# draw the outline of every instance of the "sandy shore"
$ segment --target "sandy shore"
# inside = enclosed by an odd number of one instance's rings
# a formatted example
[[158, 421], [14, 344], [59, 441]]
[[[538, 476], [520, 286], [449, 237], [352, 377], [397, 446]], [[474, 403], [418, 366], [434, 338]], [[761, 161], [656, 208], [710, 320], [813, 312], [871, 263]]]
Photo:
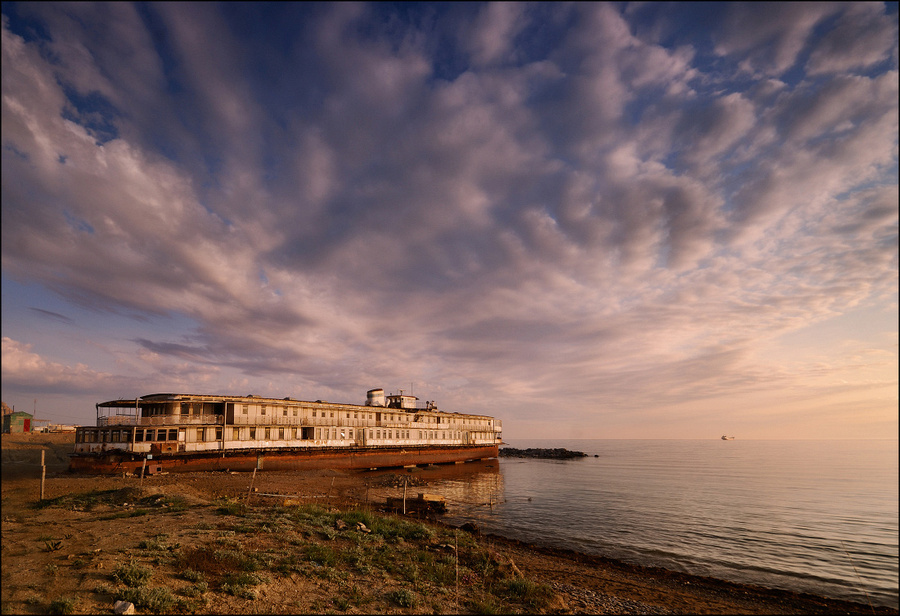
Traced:
[[[110, 571], [129, 558], [158, 564], [155, 580], [187, 593], [177, 571], [158, 556], [136, 548], [154, 537], [165, 537], [182, 552], [195, 548], [211, 531], [229, 537], [218, 502], [243, 502], [251, 494], [249, 473], [187, 473], [138, 478], [75, 476], [66, 472], [72, 435], [2, 435], [2, 597], [3, 613], [45, 614], [53, 598], [67, 598], [74, 613], [112, 613]], [[507, 575], [552, 589], [553, 596], [537, 608], [505, 607], [518, 612], [609, 614], [897, 614], [894, 610], [680, 574], [562, 550], [544, 549], [496, 536], [466, 535]], [[299, 569], [284, 575], [271, 575], [259, 585], [252, 600], [210, 589], [199, 603], [182, 601], [180, 610], [195, 613], [470, 613], [489, 609], [472, 609], [472, 603], [460, 602], [460, 587], [426, 591], [421, 588], [409, 607], [384, 599], [404, 590], [404, 578], [380, 571], [372, 580], [353, 574], [308, 576]], [[335, 512], [363, 506], [363, 494], [371, 506], [386, 495], [395, 495], [395, 488], [387, 486], [390, 473], [374, 474], [323, 471], [312, 473], [258, 473], [250, 508], [259, 517], [274, 509], [285, 512], [284, 501], [260, 494], [304, 494], [305, 500]], [[164, 508], [133, 518], [134, 503], [108, 503], [86, 510], [70, 503], [64, 506], [62, 496], [111, 491], [145, 502], [177, 503], [183, 510], [169, 516]], [[44, 496], [60, 506], [39, 507], [41, 449], [45, 450], [47, 473]], [[279, 550], [280, 555], [304, 548], [308, 539], [301, 537]], [[436, 527], [457, 538], [462, 531], [436, 523]], [[370, 597], [355, 604], [340, 597], [361, 597], [368, 591]]]

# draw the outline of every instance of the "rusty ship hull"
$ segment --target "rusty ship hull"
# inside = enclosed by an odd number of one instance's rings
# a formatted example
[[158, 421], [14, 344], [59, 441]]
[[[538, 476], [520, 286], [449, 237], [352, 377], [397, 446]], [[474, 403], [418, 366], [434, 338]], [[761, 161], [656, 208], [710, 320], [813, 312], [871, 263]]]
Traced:
[[112, 475], [169, 472], [222, 471], [344, 469], [357, 470], [455, 463], [498, 457], [498, 445], [473, 445], [464, 447], [455, 446], [387, 447], [342, 447], [232, 450], [195, 452], [159, 452], [148, 457], [118, 450], [87, 454], [71, 454], [70, 471], [87, 474]]

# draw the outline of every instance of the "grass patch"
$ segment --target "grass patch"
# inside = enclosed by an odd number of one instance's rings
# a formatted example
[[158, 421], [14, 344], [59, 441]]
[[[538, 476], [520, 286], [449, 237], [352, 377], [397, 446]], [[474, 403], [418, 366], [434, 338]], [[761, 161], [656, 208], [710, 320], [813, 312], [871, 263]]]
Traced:
[[203, 573], [192, 569], [186, 569], [181, 572], [180, 577], [185, 580], [191, 582], [197, 583], [201, 582], [205, 582], [205, 577]]
[[342, 561], [342, 555], [340, 551], [325, 545], [313, 543], [308, 545], [304, 548], [304, 552], [307, 559], [311, 562], [328, 567], [333, 567]]
[[176, 600], [169, 588], [163, 587], [152, 588], [141, 587], [137, 588], [128, 588], [118, 593], [118, 599], [133, 603], [137, 609], [146, 610], [157, 613], [169, 613], [176, 602]]
[[526, 605], [530, 608], [539, 609], [547, 607], [556, 595], [549, 586], [543, 584], [539, 584], [523, 578], [515, 578], [511, 579], [503, 580], [499, 586], [498, 591], [509, 601]]
[[270, 581], [268, 577], [245, 572], [245, 573], [227, 575], [223, 580], [221, 586], [222, 591], [237, 597], [255, 601], [259, 594], [251, 587]]
[[195, 572], [210, 575], [225, 574], [238, 571], [256, 571], [264, 567], [258, 556], [247, 552], [243, 548], [233, 549], [222, 549], [214, 544], [208, 544], [180, 551], [176, 558], [175, 566], [180, 567], [191, 567]]
[[499, 614], [504, 612], [495, 599], [489, 595], [471, 600], [466, 604], [468, 608], [472, 613], [477, 614], [492, 615]]
[[416, 600], [415, 595], [406, 589], [398, 589], [388, 593], [388, 599], [393, 603], [404, 608], [411, 608], [416, 606]]
[[190, 586], [180, 589], [179, 594], [185, 597], [194, 598], [202, 597], [209, 589], [207, 582], [202, 581]]
[[153, 575], [153, 570], [148, 568], [143, 567], [133, 562], [121, 565], [113, 571], [112, 576], [113, 580], [120, 582], [126, 586], [131, 587], [139, 587], [145, 585]]
[[49, 614], [58, 615], [66, 615], [74, 613], [75, 607], [75, 599], [66, 597], [62, 597], [52, 601], [49, 606], [48, 610]]
[[241, 516], [246, 514], [247, 508], [245, 504], [239, 501], [225, 497], [216, 500], [215, 503], [217, 512], [223, 515]]
[[167, 539], [168, 535], [162, 534], [153, 538], [140, 541], [138, 545], [139, 549], [154, 551], [172, 551], [176, 550], [180, 547], [180, 543], [168, 544]]

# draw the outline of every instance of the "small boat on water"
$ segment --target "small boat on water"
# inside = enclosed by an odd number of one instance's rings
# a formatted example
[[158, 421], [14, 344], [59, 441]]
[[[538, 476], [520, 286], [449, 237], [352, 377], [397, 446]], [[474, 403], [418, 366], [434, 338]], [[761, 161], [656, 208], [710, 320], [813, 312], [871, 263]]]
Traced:
[[733, 440], [736, 438], [733, 436], [729, 436], [723, 435], [722, 437], [721, 435], [721, 440]]

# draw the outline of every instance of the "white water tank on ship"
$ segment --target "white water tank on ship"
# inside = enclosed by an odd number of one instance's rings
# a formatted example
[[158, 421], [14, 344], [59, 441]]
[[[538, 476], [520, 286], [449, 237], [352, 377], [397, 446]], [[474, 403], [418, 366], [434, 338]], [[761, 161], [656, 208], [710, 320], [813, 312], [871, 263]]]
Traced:
[[384, 390], [380, 388], [368, 390], [367, 395], [366, 406], [370, 406], [385, 407], [385, 399]]

